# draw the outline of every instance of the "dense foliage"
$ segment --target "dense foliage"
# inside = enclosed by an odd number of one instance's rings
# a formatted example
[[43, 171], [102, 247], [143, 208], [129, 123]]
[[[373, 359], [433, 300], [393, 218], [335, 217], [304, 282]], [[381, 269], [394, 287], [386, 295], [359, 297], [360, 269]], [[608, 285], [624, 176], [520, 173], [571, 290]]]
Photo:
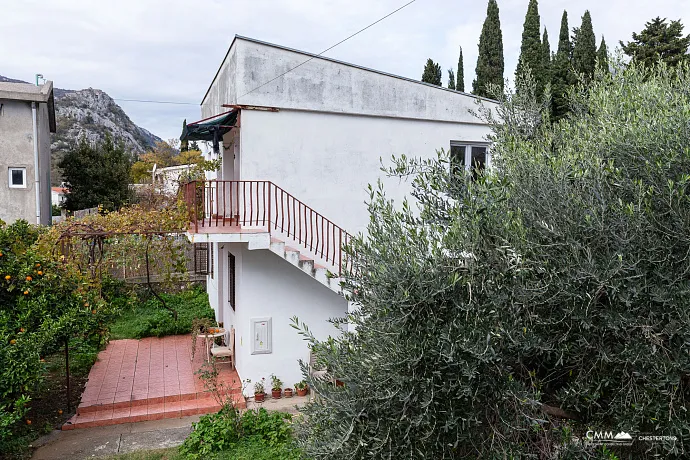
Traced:
[[107, 210], [116, 210], [131, 201], [131, 193], [129, 188], [131, 159], [122, 144], [115, 144], [109, 134], [105, 134], [105, 140], [90, 144], [83, 136], [66, 154], [58, 166], [62, 169], [68, 191], [64, 205], [66, 209], [72, 211], [101, 206]]
[[174, 294], [160, 294], [165, 300], [167, 305], [179, 313], [176, 320], [170, 311], [161, 308], [158, 300], [152, 297], [146, 298], [145, 292], [133, 297], [124, 292], [111, 300], [119, 305], [120, 314], [114, 321], [110, 329], [112, 339], [138, 339], [153, 336], [160, 337], [170, 335], [188, 334], [192, 329], [192, 320], [200, 318], [214, 319], [214, 313], [209, 304], [207, 292], [201, 286]]
[[345, 384], [341, 387], [313, 378], [303, 362], [304, 377], [320, 396], [303, 408], [305, 419], [297, 434], [306, 454], [325, 459], [420, 458], [603, 458], [603, 448], [586, 443], [587, 429], [675, 436], [677, 441], [635, 441], [631, 447], [608, 448], [624, 458], [687, 458], [690, 447], [690, 157], [690, 69], [683, 67], [672, 72], [663, 67], [645, 71], [635, 66], [615, 68], [610, 77], [599, 71], [587, 91], [574, 92], [574, 114], [555, 124], [547, 123], [535, 100], [534, 86], [518, 80], [519, 93], [507, 95], [495, 112], [480, 111], [493, 125], [494, 168], [476, 180], [451, 175], [448, 156], [440, 153], [438, 160], [397, 159], [390, 173], [413, 176], [413, 195], [420, 207], [394, 205], [379, 188], [371, 193], [368, 239], [358, 238], [349, 249], [354, 265], [345, 285], [359, 309], [335, 324], [355, 326], [356, 331], [321, 343], [301, 328], [317, 356], [317, 364]]
[[649, 66], [654, 65], [661, 61], [670, 66], [675, 66], [688, 60], [688, 49], [690, 45], [690, 35], [684, 36], [683, 31], [684, 27], [680, 20], [673, 20], [668, 24], [665, 19], [658, 17], [648, 22], [640, 33], [632, 33], [633, 40], [627, 43], [620, 41], [623, 51], [636, 63], [643, 66]]
[[[202, 416], [199, 422], [195, 423], [192, 432], [180, 448], [181, 453], [192, 459], [199, 458], [205, 458], [225, 452], [218, 457], [223, 459], [245, 458], [248, 449], [256, 454], [255, 459], [265, 459], [288, 460], [301, 458], [299, 452], [295, 447], [290, 423], [292, 416], [286, 413], [278, 412], [269, 412], [263, 408], [256, 410], [248, 410], [241, 413], [233, 407], [225, 406], [219, 413]], [[232, 454], [235, 450], [244, 453], [242, 457]]]
[[435, 85], [440, 86], [442, 85], [442, 72], [440, 64], [435, 63], [430, 57], [425, 66], [422, 77], [421, 81]]
[[489, 87], [492, 86], [503, 91], [504, 77], [504, 56], [502, 32], [500, 23], [499, 10], [496, 0], [489, 0], [487, 8], [487, 15], [483, 25], [478, 45], [479, 49], [476, 70], [476, 78], [473, 82], [473, 94], [486, 97], [493, 97], [494, 95], [489, 93]]
[[70, 265], [63, 262], [60, 257], [40, 250], [36, 244], [41, 230], [22, 221], [18, 221], [11, 225], [0, 224], [0, 444], [11, 432], [12, 426], [21, 419], [26, 411], [30, 396], [38, 387], [45, 372], [43, 358], [46, 354], [59, 350], [71, 337], [94, 338], [102, 337], [105, 327], [112, 314], [110, 307], [98, 297], [88, 281]]

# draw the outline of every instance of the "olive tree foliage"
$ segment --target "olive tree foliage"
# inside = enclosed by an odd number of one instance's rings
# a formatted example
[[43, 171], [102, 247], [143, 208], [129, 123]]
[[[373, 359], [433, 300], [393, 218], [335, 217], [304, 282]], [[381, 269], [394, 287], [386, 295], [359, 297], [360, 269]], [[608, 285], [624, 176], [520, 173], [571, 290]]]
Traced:
[[[627, 68], [616, 66], [610, 75], [598, 70], [587, 91], [572, 91], [574, 114], [552, 125], [541, 113], [529, 75], [517, 83], [518, 95], [506, 94], [499, 108], [482, 107], [477, 111], [493, 125], [493, 169], [476, 179], [451, 175], [448, 155], [442, 151], [433, 161], [397, 157], [388, 172], [411, 180], [414, 203], [392, 203], [381, 186], [371, 190], [369, 236], [358, 236], [347, 249], [353, 264], [343, 283], [356, 309], [345, 318], [332, 320], [343, 334], [321, 342], [295, 317], [294, 322], [317, 356], [317, 368], [323, 368], [344, 387], [310, 376], [308, 365], [302, 363], [303, 374], [319, 397], [305, 405], [297, 439], [310, 457], [331, 459], [374, 458], [616, 458], [687, 458], [690, 441], [690, 140], [690, 73], [685, 66], [674, 74], [662, 66], [644, 71], [633, 64]], [[632, 447], [604, 448], [584, 443], [587, 429], [677, 436], [675, 442], [635, 442]]]

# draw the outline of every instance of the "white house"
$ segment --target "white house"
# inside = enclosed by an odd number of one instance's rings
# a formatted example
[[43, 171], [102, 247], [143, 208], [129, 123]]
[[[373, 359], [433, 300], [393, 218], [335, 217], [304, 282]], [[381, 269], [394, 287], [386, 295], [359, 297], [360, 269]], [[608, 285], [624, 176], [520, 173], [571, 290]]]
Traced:
[[384, 178], [380, 168], [393, 154], [432, 158], [438, 149], [450, 149], [461, 164], [489, 164], [486, 136], [490, 129], [469, 112], [476, 107], [476, 96], [236, 35], [201, 104], [203, 120], [188, 124], [182, 139], [215, 141], [222, 163], [221, 171], [207, 176], [208, 181], [188, 184], [184, 191], [192, 215], [187, 237], [195, 243], [210, 243], [211, 267], [206, 288], [218, 321], [235, 328], [236, 363], [240, 378], [255, 381], [274, 373], [289, 386], [302, 379], [297, 360], [310, 357], [305, 341], [289, 325], [293, 315], [305, 321], [318, 338], [338, 333], [326, 319], [345, 315], [349, 307], [337, 283], [342, 261], [341, 245], [352, 235], [365, 230], [369, 217], [365, 203], [368, 198], [367, 185], [383, 180], [389, 197], [401, 202], [410, 189], [409, 183]]
[[55, 206], [61, 206], [64, 202], [66, 198], [67, 189], [63, 187], [51, 187], [51, 204]]
[[173, 195], [178, 192], [181, 176], [188, 173], [196, 166], [192, 164], [188, 165], [181, 165], [159, 168], [154, 164], [152, 172], [152, 183], [163, 193], [169, 195]]

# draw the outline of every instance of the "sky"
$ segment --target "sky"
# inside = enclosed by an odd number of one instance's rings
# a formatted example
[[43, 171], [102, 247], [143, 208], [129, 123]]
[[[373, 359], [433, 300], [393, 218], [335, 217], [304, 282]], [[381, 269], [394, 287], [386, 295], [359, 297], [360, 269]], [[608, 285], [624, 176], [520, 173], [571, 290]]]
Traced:
[[[0, 44], [0, 75], [30, 81], [40, 72], [57, 87], [68, 89], [97, 88], [105, 91], [119, 103], [134, 122], [164, 139], [179, 137], [183, 118], [191, 121], [200, 119], [200, 102], [222, 61], [235, 33], [313, 53], [318, 53], [408, 2], [403, 0], [120, 0], [109, 2], [90, 0], [0, 0], [3, 22]], [[404, 9], [328, 52], [326, 56], [402, 76], [420, 80], [427, 57], [439, 62], [444, 70], [444, 87], [447, 81], [447, 68], [457, 69], [459, 47], [463, 47], [466, 90], [470, 90], [475, 71], [479, 37], [486, 12], [487, 0], [417, 0]], [[567, 9], [571, 28], [579, 25], [585, 9], [590, 11], [598, 45], [603, 33], [610, 49], [644, 27], [645, 22], [657, 16], [682, 20], [690, 34], [690, 0], [540, 0], [541, 28], [547, 27], [552, 51], [557, 45], [561, 15]], [[498, 0], [504, 45], [506, 77], [512, 79], [519, 52], [523, 22], [529, 0]], [[159, 104], [121, 101], [117, 99], [135, 99], [182, 102], [189, 104]]]

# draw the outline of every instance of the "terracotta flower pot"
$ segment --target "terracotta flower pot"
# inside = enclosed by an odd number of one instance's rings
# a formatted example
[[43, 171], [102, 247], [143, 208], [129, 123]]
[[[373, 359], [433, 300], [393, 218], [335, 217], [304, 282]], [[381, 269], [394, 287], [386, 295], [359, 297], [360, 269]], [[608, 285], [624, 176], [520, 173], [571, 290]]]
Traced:
[[290, 388], [286, 388], [284, 391], [284, 397], [289, 398], [291, 398], [293, 395], [293, 390]]
[[308, 389], [306, 388], [302, 389], [297, 389], [297, 396], [304, 397], [302, 396], [306, 396]]
[[278, 389], [280, 390], [272, 390], [271, 394], [273, 399], [280, 399], [282, 394], [282, 390]]
[[256, 393], [254, 394], [255, 400], [255, 402], [263, 402], [265, 398], [265, 393]]

